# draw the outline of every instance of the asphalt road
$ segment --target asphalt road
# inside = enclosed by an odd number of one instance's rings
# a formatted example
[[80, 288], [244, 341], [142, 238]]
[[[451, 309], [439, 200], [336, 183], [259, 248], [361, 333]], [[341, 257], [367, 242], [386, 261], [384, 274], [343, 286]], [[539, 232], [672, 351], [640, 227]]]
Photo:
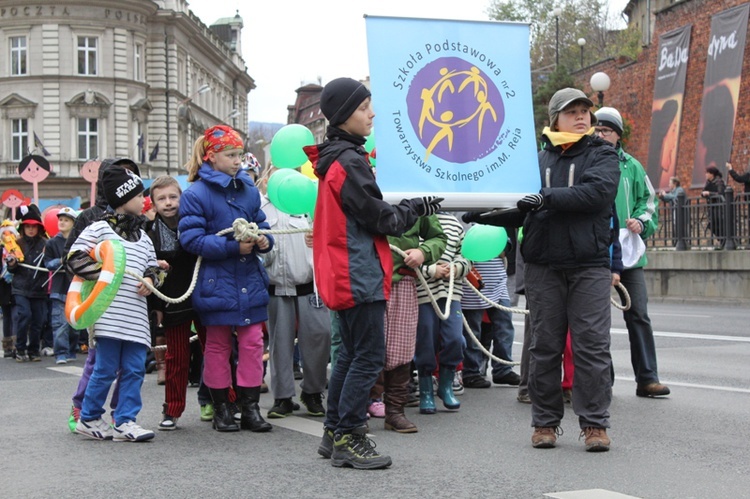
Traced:
[[[378, 497], [469, 497], [602, 499], [630, 497], [647, 498], [728, 498], [749, 497], [750, 429], [750, 338], [747, 309], [735, 306], [680, 304], [651, 304], [651, 316], [656, 332], [661, 380], [672, 387], [672, 396], [659, 400], [636, 398], [627, 337], [620, 313], [613, 309], [613, 354], [616, 370], [611, 422], [612, 451], [604, 454], [585, 453], [575, 416], [568, 406], [558, 447], [550, 450], [532, 449], [529, 406], [517, 403], [515, 388], [499, 387], [483, 390], [466, 390], [459, 413], [440, 411], [435, 416], [420, 415], [415, 407], [406, 413], [419, 426], [419, 433], [404, 435], [383, 431], [382, 420], [371, 420], [371, 431], [380, 451], [391, 454], [394, 464], [389, 470], [361, 471], [334, 468], [316, 454], [323, 421], [299, 415], [274, 422], [274, 430], [266, 434], [241, 433], [219, 434], [200, 420], [194, 387], [188, 390], [188, 407], [175, 432], [159, 432], [152, 442], [138, 444], [93, 441], [68, 432], [67, 419], [82, 360], [58, 370], [50, 357], [39, 363], [18, 364], [11, 360], [0, 360], [0, 415], [5, 422], [0, 431], [0, 495], [5, 498], [47, 497], [64, 498], [111, 497]], [[155, 375], [148, 375], [143, 388], [144, 407], [138, 422], [155, 430], [160, 418], [163, 388], [156, 385]], [[523, 332], [521, 316], [516, 316], [516, 351], [519, 355]], [[264, 394], [260, 403], [266, 410], [273, 403], [271, 395]]]

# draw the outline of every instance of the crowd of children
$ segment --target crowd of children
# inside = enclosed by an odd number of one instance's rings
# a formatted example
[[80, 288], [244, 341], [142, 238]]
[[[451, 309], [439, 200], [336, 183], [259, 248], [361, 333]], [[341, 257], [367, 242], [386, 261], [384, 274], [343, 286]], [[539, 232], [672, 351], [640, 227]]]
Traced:
[[[72, 402], [71, 431], [99, 440], [145, 442], [156, 435], [135, 422], [142, 406], [141, 389], [153, 344], [163, 353], [165, 393], [160, 430], [175, 430], [185, 410], [191, 360], [191, 336], [198, 334], [203, 350], [201, 420], [212, 421], [215, 431], [271, 431], [258, 406], [265, 376], [264, 353], [269, 348], [273, 406], [266, 417], [283, 418], [296, 411], [294, 375], [295, 341], [301, 354], [302, 376], [300, 399], [310, 416], [324, 418], [324, 435], [317, 452], [337, 466], [371, 469], [390, 466], [391, 458], [377, 452], [367, 435], [369, 417], [385, 417], [385, 428], [404, 434], [418, 431], [403, 413], [414, 395], [413, 370], [419, 372], [419, 412], [434, 414], [433, 381], [445, 408], [456, 411], [460, 406], [454, 390], [463, 390], [456, 372], [466, 358], [468, 387], [481, 388], [490, 385], [479, 382], [482, 361], [461, 321], [462, 280], [473, 267], [460, 253], [465, 228], [454, 215], [439, 210], [441, 199], [429, 196], [403, 200], [394, 206], [384, 201], [363, 145], [373, 126], [369, 91], [360, 83], [344, 77], [326, 85], [320, 105], [330, 124], [325, 143], [305, 148], [320, 182], [313, 224], [307, 216], [291, 216], [275, 208], [265, 195], [265, 185], [274, 168], [261, 172], [243, 152], [244, 144], [236, 130], [220, 125], [209, 128], [195, 143], [188, 168], [190, 187], [183, 192], [174, 177], [157, 177], [150, 186], [152, 217], [144, 217], [144, 186], [135, 163], [128, 159], [104, 160], [100, 168], [96, 204], [79, 214], [68, 207], [58, 211], [59, 234], [47, 240], [39, 211], [34, 206], [21, 216], [18, 240], [26, 263], [45, 268], [30, 268], [13, 255], [4, 255], [0, 294], [4, 317], [3, 350], [20, 362], [40, 360], [40, 341], [48, 304], [51, 308], [55, 360], [61, 365], [75, 360], [80, 338], [89, 337], [86, 365]], [[65, 315], [65, 302], [72, 275], [89, 282], [108, 278], [96, 256], [106, 244], [123, 248], [126, 269], [112, 302], [86, 331], [73, 328]], [[510, 361], [513, 332], [509, 317], [475, 303], [469, 306], [471, 326], [481, 329], [483, 314], [490, 322], [496, 355]], [[508, 304], [504, 267], [500, 256], [486, 268], [495, 301]], [[301, 229], [308, 234], [235, 233], [227, 230], [240, 218], [260, 229]], [[494, 365], [492, 378], [497, 384], [518, 385], [518, 378], [508, 365]], [[328, 378], [332, 336], [339, 353]], [[113, 386], [111, 423], [104, 418], [106, 401]], [[444, 318], [431, 306], [428, 290], [448, 316]], [[450, 298], [448, 291], [451, 276], [457, 281]], [[185, 300], [191, 284], [197, 266], [195, 287]], [[384, 400], [382, 413], [371, 405]]]

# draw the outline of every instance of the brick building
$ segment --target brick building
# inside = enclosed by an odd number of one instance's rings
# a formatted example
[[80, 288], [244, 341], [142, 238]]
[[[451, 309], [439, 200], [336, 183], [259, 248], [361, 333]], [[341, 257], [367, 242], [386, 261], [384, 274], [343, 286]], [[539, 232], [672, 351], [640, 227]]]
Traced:
[[[702, 102], [712, 15], [750, 2], [746, 0], [683, 0], [671, 2], [661, 2], [656, 6], [659, 10], [652, 9], [652, 16], [641, 15], [631, 18], [631, 22], [644, 30], [644, 40], [649, 40], [636, 61], [608, 59], [574, 73], [578, 86], [598, 100], [589, 83], [591, 75], [601, 70], [611, 77], [611, 87], [604, 93], [604, 104], [619, 109], [632, 128], [627, 148], [629, 152], [646, 165], [649, 148], [653, 95], [660, 35], [689, 24], [692, 28], [677, 156], [677, 175], [690, 195], [696, 195], [700, 186], [691, 185]], [[750, 93], [750, 38], [747, 38], [742, 65], [742, 78], [730, 160], [740, 172], [750, 167], [750, 101], [747, 97]], [[645, 0], [632, 0], [626, 8], [625, 13], [643, 12], [643, 6], [658, 3]], [[725, 181], [737, 191], [742, 192], [742, 186], [725, 177]]]

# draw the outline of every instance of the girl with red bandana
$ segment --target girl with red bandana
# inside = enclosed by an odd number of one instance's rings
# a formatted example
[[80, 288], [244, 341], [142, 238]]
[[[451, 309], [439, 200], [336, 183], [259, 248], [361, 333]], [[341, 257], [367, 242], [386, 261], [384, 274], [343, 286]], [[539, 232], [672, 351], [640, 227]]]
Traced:
[[[237, 132], [229, 127], [220, 125], [209, 128], [194, 144], [192, 157], [186, 166], [189, 172], [188, 181], [193, 183], [183, 194], [180, 204], [179, 236], [181, 245], [189, 252], [203, 257], [196, 287], [192, 295], [193, 307], [207, 331], [204, 359], [204, 382], [210, 390], [214, 406], [213, 427], [219, 431], [237, 431], [241, 428], [257, 432], [271, 431], [271, 426], [261, 416], [258, 404], [263, 373], [263, 348], [262, 323], [267, 320], [268, 277], [258, 256], [271, 250], [274, 241], [271, 236], [251, 236], [238, 242], [232, 233], [220, 236], [215, 234], [231, 226], [237, 218], [253, 222], [261, 229], [270, 229], [262, 210], [260, 195], [249, 175], [241, 168], [243, 157], [243, 141]], [[227, 405], [232, 378], [229, 360], [234, 331], [238, 342], [237, 386], [241, 411], [241, 424], [237, 426]]]

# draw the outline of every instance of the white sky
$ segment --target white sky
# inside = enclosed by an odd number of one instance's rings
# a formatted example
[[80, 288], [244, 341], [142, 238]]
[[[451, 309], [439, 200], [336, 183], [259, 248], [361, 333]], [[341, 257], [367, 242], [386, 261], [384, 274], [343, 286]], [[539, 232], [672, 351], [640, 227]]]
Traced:
[[[302, 83], [315, 82], [320, 75], [323, 84], [342, 75], [361, 80], [368, 75], [366, 39], [364, 14], [403, 17], [443, 18], [473, 20], [488, 20], [486, 11], [491, 0], [362, 0], [248, 0], [241, 2], [234, 0], [188, 0], [191, 10], [208, 26], [220, 18], [234, 16], [237, 9], [243, 20], [242, 51], [250, 76], [255, 80], [257, 88], [249, 93], [249, 121], [286, 123], [287, 106], [294, 103], [296, 96], [295, 91]], [[610, 0], [610, 7], [619, 11], [627, 4], [627, 0]]]

